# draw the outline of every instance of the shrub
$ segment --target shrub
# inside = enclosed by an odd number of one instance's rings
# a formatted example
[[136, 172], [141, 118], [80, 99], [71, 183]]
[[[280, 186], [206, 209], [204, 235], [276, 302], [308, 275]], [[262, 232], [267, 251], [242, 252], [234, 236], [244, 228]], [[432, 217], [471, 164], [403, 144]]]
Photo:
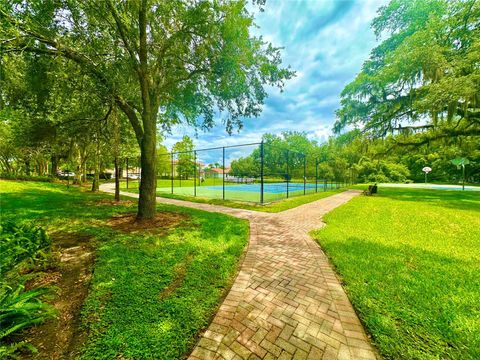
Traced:
[[369, 182], [382, 183], [386, 183], [390, 182], [390, 179], [386, 176], [383, 174], [370, 174], [372, 175], [368, 176], [368, 180]]
[[31, 266], [43, 263], [49, 259], [50, 253], [51, 240], [43, 228], [28, 224], [19, 224], [9, 221], [0, 224], [0, 276], [2, 280], [0, 280], [0, 359], [11, 357], [15, 357], [14, 353], [19, 349], [36, 350], [33, 346], [24, 341], [5, 344], [4, 339], [10, 335], [23, 329], [40, 323], [54, 314], [54, 310], [52, 306], [41, 302], [40, 297], [47, 289], [41, 288], [24, 291], [24, 285], [17, 285], [15, 289], [5, 283], [5, 273], [15, 270], [23, 264], [27, 263]]
[[55, 312], [54, 308], [50, 305], [41, 302], [39, 298], [46, 290], [45, 288], [39, 288], [27, 291], [24, 291], [24, 286], [20, 285], [14, 290], [10, 287], [4, 284], [0, 284], [0, 359], [14, 357], [14, 353], [21, 348], [36, 352], [36, 349], [30, 344], [24, 341], [13, 343], [4, 343], [6, 337], [14, 333], [31, 326], [39, 324], [49, 318], [54, 316]]
[[107, 180], [111, 179], [113, 174], [108, 172], [102, 172], [99, 174], [99, 178], [102, 179]]
[[28, 262], [32, 265], [40, 263], [47, 260], [50, 253], [51, 240], [43, 228], [28, 224], [22, 225], [9, 221], [1, 223], [0, 228], [0, 254], [3, 254], [0, 258], [0, 275], [3, 275], [21, 263]]
[[1, 173], [0, 175], [0, 179], [9, 180], [28, 181], [49, 182], [54, 182], [56, 178], [49, 176], [40, 176], [26, 175], [7, 173]]

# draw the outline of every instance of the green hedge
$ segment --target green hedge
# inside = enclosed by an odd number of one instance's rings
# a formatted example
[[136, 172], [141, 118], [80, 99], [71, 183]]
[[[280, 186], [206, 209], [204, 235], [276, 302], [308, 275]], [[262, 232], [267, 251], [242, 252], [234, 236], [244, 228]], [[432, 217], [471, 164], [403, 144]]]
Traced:
[[25, 175], [6, 173], [1, 173], [0, 175], [0, 179], [9, 180], [31, 181], [46, 182], [53, 182], [56, 180], [55, 177], [49, 176], [39, 176]]

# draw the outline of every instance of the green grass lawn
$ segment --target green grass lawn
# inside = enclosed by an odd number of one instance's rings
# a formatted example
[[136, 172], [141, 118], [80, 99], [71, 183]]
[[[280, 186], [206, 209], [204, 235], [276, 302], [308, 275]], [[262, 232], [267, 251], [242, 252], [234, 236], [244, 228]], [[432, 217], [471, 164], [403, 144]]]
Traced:
[[326, 227], [313, 234], [333, 262], [342, 278], [350, 298], [381, 352], [386, 358], [405, 359], [480, 359], [480, 194], [473, 192], [380, 188], [377, 196], [367, 197], [361, 196], [325, 215]]
[[[345, 191], [345, 189], [330, 189], [325, 191], [319, 186], [319, 192], [315, 193], [311, 192], [304, 195], [302, 190], [302, 195], [294, 196], [287, 199], [279, 200], [263, 205], [245, 201], [225, 200], [221, 199], [221, 191], [215, 194], [202, 193], [202, 189], [197, 189], [197, 196], [190, 194], [193, 190], [186, 188], [187, 190], [182, 192], [182, 188], [175, 188], [174, 194], [163, 191], [157, 191], [157, 196], [161, 197], [202, 203], [206, 203], [250, 210], [274, 213], [286, 210], [314, 201], [327, 197], [339, 192]], [[120, 185], [120, 190], [134, 193], [138, 193], [138, 181], [130, 181], [128, 190], [124, 181]], [[244, 199], [249, 196], [247, 192], [243, 192], [239, 195]], [[260, 194], [252, 194], [251, 197], [257, 198]], [[215, 198], [208, 198], [210, 194]], [[230, 192], [231, 191], [227, 191], [227, 198]], [[270, 194], [273, 195], [278, 197], [278, 194]]]
[[158, 231], [147, 231], [125, 232], [106, 225], [112, 216], [136, 212], [136, 205], [111, 205], [101, 200], [111, 199], [111, 195], [96, 194], [55, 184], [27, 182], [0, 181], [2, 219], [13, 219], [38, 223], [52, 233], [59, 231], [94, 236], [96, 247], [96, 259], [90, 293], [83, 308], [83, 322], [90, 332], [81, 358], [88, 359], [173, 359], [182, 357], [192, 349], [199, 331], [208, 325], [222, 297], [231, 284], [248, 238], [248, 223], [225, 215], [169, 206], [158, 206], [158, 211], [171, 216], [181, 216], [182, 220], [176, 226]]

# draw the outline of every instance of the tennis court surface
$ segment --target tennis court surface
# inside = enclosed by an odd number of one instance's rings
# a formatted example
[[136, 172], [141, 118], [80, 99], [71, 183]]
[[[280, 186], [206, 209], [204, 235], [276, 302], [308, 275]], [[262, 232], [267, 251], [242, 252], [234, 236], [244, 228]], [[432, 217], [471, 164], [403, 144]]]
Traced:
[[[162, 187], [157, 189], [159, 192], [170, 193], [187, 196], [195, 196], [220, 199], [224, 198], [230, 200], [252, 202], [260, 202], [262, 187], [261, 183], [237, 184], [225, 183], [225, 186], [221, 185], [186, 186]], [[337, 188], [340, 184], [322, 181], [317, 183], [295, 183], [279, 182], [271, 183], [265, 182], [263, 186], [264, 202], [270, 202], [290, 197], [313, 193], [317, 192], [321, 192]]]
[[292, 197], [324, 191], [353, 183], [354, 177], [351, 171], [339, 177], [325, 172], [321, 165], [321, 159], [317, 158], [315, 154], [306, 154], [269, 142], [259, 142], [246, 144], [198, 149], [180, 152], [164, 153], [159, 155], [160, 172], [157, 192], [189, 196], [260, 203], [266, 203]]

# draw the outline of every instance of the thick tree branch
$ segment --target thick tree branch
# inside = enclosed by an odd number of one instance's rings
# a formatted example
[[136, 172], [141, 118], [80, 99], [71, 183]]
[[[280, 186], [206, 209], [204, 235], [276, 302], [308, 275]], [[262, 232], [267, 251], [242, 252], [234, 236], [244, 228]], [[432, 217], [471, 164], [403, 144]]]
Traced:
[[476, 127], [477, 128], [463, 129], [443, 129], [442, 132], [434, 133], [430, 134], [430, 133], [426, 134], [417, 140], [405, 141], [396, 141], [394, 138], [395, 145], [404, 146], [420, 146], [431, 142], [436, 140], [458, 136], [480, 136], [480, 128]]
[[426, 124], [428, 125], [410, 126], [403, 126], [399, 125], [398, 127], [392, 129], [395, 130], [400, 130], [398, 131], [405, 130], [421, 130], [425, 129], [434, 128], [434, 125], [432, 124]]
[[140, 145], [143, 138], [143, 129], [135, 111], [132, 106], [131, 106], [120, 97], [116, 95], [115, 100], [116, 104], [118, 105], [120, 109], [124, 112], [133, 128], [135, 133], [138, 144]]
[[54, 56], [60, 56], [73, 61], [79, 65], [84, 70], [99, 81], [113, 96], [116, 102], [128, 118], [135, 132], [137, 140], [140, 142], [143, 137], [143, 129], [141, 124], [135, 111], [135, 107], [124, 99], [114, 91], [114, 87], [106, 75], [101, 72], [93, 61], [89, 57], [70, 48], [65, 46], [57, 41], [32, 30], [26, 28], [8, 16], [8, 20], [18, 27], [23, 32], [41, 43], [48, 46], [44, 48], [35, 47], [24, 43], [17, 45], [18, 51], [25, 51]]
[[108, 0], [107, 3], [110, 10], [117, 26], [120, 36], [125, 47], [130, 56], [136, 70], [138, 71], [138, 60], [135, 53], [138, 53], [138, 50], [134, 43], [130, 43], [127, 35], [127, 31], [114, 5], [111, 0]]

